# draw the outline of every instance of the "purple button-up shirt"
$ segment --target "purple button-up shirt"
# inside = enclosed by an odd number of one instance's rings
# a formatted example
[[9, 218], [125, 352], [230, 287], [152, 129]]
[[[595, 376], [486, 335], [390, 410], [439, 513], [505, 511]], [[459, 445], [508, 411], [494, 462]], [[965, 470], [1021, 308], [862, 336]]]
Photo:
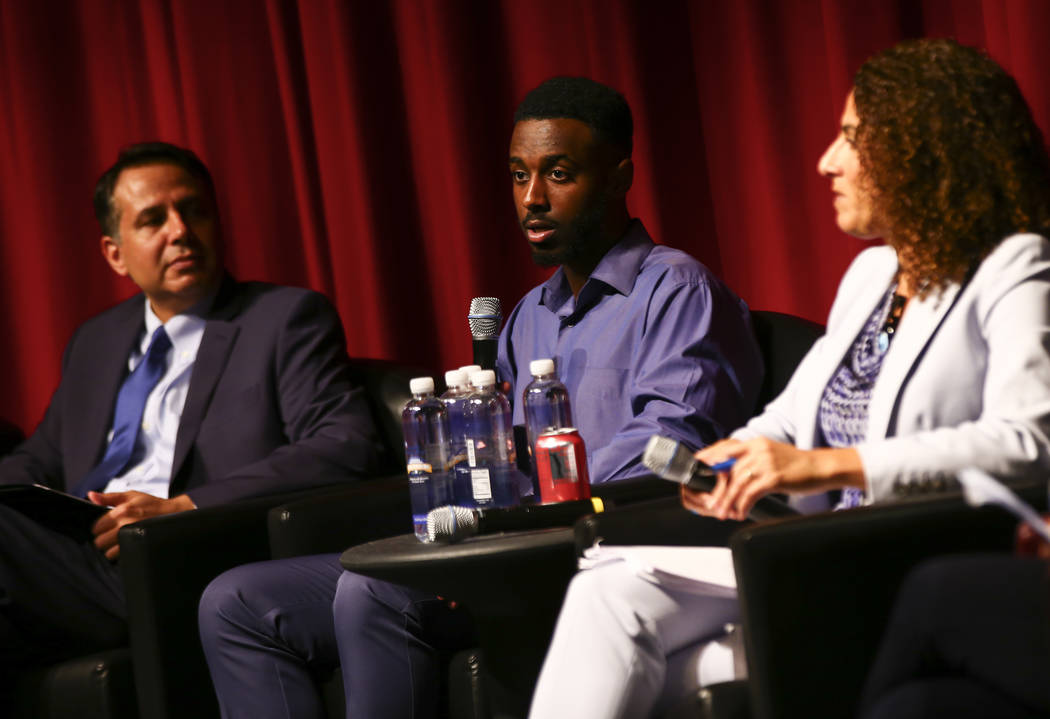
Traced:
[[502, 379], [511, 382], [514, 424], [525, 424], [521, 394], [529, 380], [529, 361], [540, 358], [554, 358], [558, 376], [569, 390], [574, 420], [586, 444], [591, 483], [610, 481], [649, 473], [639, 460], [651, 434], [665, 435], [699, 448], [725, 435], [752, 416], [762, 376], [762, 364], [746, 306], [705, 267], [686, 253], [653, 243], [639, 220], [634, 221], [621, 241], [605, 255], [575, 299], [560, 267], [548, 281], [530, 291], [515, 307], [500, 335], [498, 367]]

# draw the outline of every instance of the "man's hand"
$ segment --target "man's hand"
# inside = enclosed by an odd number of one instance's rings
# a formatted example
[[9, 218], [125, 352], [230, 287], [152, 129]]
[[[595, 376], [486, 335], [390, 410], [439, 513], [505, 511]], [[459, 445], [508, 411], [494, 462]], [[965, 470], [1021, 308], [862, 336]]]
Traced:
[[96, 505], [113, 507], [95, 523], [92, 530], [95, 537], [94, 544], [110, 561], [114, 561], [119, 557], [118, 531], [122, 526], [150, 517], [190, 510], [197, 508], [186, 494], [180, 495], [168, 499], [164, 499], [138, 491], [127, 491], [110, 493], [88, 492], [88, 499]]

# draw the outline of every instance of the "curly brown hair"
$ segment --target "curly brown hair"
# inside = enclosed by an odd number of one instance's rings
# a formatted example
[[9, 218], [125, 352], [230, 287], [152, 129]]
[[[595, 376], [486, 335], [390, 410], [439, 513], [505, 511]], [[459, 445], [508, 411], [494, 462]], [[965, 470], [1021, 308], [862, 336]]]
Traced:
[[998, 64], [980, 52], [947, 39], [906, 41], [865, 61], [854, 79], [854, 100], [859, 120], [855, 141], [864, 176], [889, 227], [889, 240], [900, 256], [901, 270], [925, 293], [961, 281], [1010, 233], [1045, 230], [1050, 223], [1050, 164], [1042, 136], [1015, 81]]

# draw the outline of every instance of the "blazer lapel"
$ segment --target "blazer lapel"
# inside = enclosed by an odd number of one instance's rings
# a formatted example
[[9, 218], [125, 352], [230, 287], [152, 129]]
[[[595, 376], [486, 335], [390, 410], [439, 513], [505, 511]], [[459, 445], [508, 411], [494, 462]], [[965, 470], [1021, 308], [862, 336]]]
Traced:
[[[953, 305], [960, 290], [960, 285], [952, 284], [936, 295], [921, 300], [913, 299], [909, 304], [903, 316], [895, 338], [886, 355], [871, 395], [867, 440], [886, 438], [897, 402], [906, 385], [909, 377], [941, 323]], [[894, 391], [879, 391], [884, 388], [894, 388]]]
[[239, 308], [234, 300], [235, 284], [227, 275], [208, 319], [192, 371], [186, 400], [180, 420], [174, 451], [171, 477], [173, 489], [188, 453], [196, 438], [217, 384], [224, 370], [239, 330], [238, 326], [229, 320], [237, 314]]
[[100, 461], [107, 443], [108, 433], [112, 428], [116, 399], [122, 383], [128, 373], [128, 359], [134, 345], [144, 330], [144, 320], [143, 307], [140, 296], [139, 301], [127, 302], [126, 311], [116, 318], [110, 334], [111, 341], [101, 343], [92, 349], [91, 360], [92, 365], [85, 370], [84, 377], [90, 377], [92, 381], [79, 383], [80, 391], [78, 415], [85, 430], [77, 444], [75, 455], [68, 458], [67, 468], [69, 487], [78, 481]]

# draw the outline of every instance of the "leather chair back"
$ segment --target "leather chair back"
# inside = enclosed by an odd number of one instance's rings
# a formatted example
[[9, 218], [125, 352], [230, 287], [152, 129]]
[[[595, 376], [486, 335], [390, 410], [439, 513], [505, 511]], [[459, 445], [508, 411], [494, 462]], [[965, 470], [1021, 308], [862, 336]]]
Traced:
[[761, 412], [765, 405], [782, 392], [802, 359], [825, 330], [824, 326], [793, 315], [770, 311], [752, 311], [751, 316], [753, 328], [765, 367], [765, 373], [755, 413]]
[[443, 376], [436, 376], [432, 371], [381, 359], [351, 359], [351, 376], [354, 383], [364, 388], [381, 443], [380, 476], [404, 472], [404, 441], [401, 426], [401, 411], [411, 397], [409, 386], [410, 378], [433, 375], [437, 394], [443, 392]]

